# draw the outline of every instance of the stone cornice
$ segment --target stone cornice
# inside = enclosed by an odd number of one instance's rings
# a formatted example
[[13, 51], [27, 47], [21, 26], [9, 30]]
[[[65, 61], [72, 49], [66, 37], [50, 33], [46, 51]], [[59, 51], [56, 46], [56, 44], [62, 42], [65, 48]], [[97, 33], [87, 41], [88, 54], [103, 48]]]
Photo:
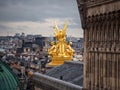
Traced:
[[86, 3], [87, 8], [93, 7], [105, 4], [115, 2], [120, 0], [88, 0], [84, 3]]

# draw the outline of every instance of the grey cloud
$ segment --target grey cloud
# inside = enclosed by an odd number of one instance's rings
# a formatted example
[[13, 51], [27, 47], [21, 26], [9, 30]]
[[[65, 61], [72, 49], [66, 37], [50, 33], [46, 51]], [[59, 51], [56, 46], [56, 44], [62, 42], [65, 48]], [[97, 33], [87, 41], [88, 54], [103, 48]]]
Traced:
[[3, 7], [5, 7], [0, 9], [0, 21], [44, 21], [44, 19], [49, 18], [72, 18], [74, 17], [75, 19], [75, 15], [78, 13], [76, 8], [76, 12], [74, 9], [75, 9], [74, 4], [75, 6], [76, 2], [72, 0], [0, 0], [1, 6]]
[[[0, 0], [0, 20], [1, 24], [3, 22], [21, 22], [25, 21], [26, 23], [26, 21], [41, 22], [46, 22], [47, 19], [59, 19], [63, 21], [67, 20], [65, 19], [70, 19], [70, 23], [69, 28], [73, 29], [76, 28], [81, 28], [81, 26], [79, 14], [77, 6], [76, 0]], [[18, 27], [15, 29], [19, 30], [23, 30], [29, 27]], [[6, 27], [0, 26], [0, 30], [4, 29], [8, 29], [12, 30], [11, 29], [10, 27]], [[72, 26], [72, 23], [76, 23], [74, 24]]]
[[19, 26], [12, 28], [14, 27], [10, 27], [6, 25], [1, 25], [0, 23], [0, 30], [6, 31], [9, 30], [13, 31], [18, 30], [22, 31], [21, 30], [29, 29], [29, 27], [25, 26]]
[[3, 25], [0, 25], [0, 30], [11, 30], [14, 29]]
[[48, 6], [50, 5], [54, 6], [52, 5], [57, 6], [64, 6], [72, 4], [71, 1], [72, 0], [0, 0], [0, 6], [1, 4], [3, 8], [5, 5], [10, 5], [11, 4], [12, 5], [17, 4], [18, 5], [20, 4], [24, 5], [22, 4], [33, 6], [39, 6], [44, 5], [42, 6], [47, 5]]
[[17, 28], [15, 29], [20, 30], [29, 29], [29, 27], [25, 26], [17, 26]]

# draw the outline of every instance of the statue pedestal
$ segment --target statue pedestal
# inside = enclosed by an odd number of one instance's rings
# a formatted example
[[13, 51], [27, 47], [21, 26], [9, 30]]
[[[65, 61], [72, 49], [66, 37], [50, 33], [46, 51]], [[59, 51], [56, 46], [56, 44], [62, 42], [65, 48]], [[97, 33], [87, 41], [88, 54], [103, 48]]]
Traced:
[[63, 61], [71, 61], [72, 59], [72, 57], [64, 56], [65, 57], [60, 56], [56, 56], [54, 57], [53, 57], [51, 62], [47, 64], [48, 67], [52, 67], [61, 65], [65, 62]]

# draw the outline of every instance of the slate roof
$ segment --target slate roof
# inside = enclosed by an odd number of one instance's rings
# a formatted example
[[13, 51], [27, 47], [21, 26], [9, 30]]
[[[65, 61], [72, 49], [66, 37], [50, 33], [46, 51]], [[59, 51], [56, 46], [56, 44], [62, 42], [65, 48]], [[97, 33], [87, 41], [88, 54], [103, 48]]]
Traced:
[[48, 71], [47, 71], [46, 75], [56, 78], [61, 79], [61, 75], [62, 76], [62, 80], [73, 83], [74, 84], [81, 86], [83, 86], [83, 63], [81, 62], [76, 62], [70, 61], [72, 62], [66, 62], [62, 65], [55, 67]]

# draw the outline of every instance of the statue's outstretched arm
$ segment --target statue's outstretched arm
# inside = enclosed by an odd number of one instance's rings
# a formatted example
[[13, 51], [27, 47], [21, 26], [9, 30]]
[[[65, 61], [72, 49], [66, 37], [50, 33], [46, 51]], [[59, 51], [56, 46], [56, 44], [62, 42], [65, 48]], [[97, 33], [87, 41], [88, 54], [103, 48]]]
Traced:
[[66, 30], [68, 26], [68, 21], [67, 19], [64, 25], [63, 32], [66, 33]]
[[58, 31], [59, 30], [54, 30], [55, 37], [57, 35]]
[[59, 30], [59, 29], [57, 25], [55, 21], [54, 23], [55, 25], [53, 27], [55, 36], [56, 34], [57, 36], [57, 34]]
[[55, 21], [54, 23], [54, 27], [52, 27], [56, 30], [60, 30], [59, 29], [57, 25]]

